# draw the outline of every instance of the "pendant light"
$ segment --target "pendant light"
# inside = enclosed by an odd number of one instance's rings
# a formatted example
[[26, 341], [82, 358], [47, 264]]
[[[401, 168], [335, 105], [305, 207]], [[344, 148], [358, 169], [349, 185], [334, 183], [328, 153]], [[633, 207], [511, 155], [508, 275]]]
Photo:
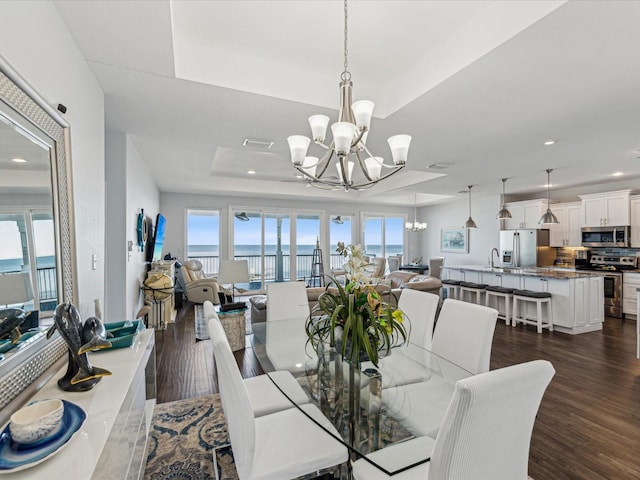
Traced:
[[547, 210], [545, 214], [541, 217], [538, 223], [541, 224], [558, 224], [559, 222], [557, 218], [550, 209], [549, 197], [550, 181], [550, 173], [554, 170], [550, 169], [547, 169]]
[[469, 217], [465, 223], [464, 228], [477, 228], [477, 225], [471, 216], [471, 193], [472, 185], [469, 185], [468, 188], [469, 213]]
[[496, 218], [501, 220], [504, 219], [508, 219], [512, 218], [512, 214], [511, 213], [507, 208], [505, 204], [505, 184], [507, 180], [507, 178], [502, 178], [502, 206], [498, 213], [497, 214]]
[[417, 193], [414, 196], [414, 222], [405, 222], [405, 228], [410, 231], [415, 232], [424, 231], [427, 227], [427, 222], [417, 222]]

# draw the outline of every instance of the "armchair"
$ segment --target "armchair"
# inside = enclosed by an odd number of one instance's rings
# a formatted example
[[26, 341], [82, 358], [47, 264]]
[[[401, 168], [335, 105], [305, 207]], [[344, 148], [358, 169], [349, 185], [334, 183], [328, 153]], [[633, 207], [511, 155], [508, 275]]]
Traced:
[[215, 278], [205, 276], [203, 270], [201, 262], [194, 260], [184, 261], [180, 269], [182, 277], [186, 296], [189, 301], [200, 304], [208, 300], [215, 305], [220, 303], [219, 293], [221, 290]]

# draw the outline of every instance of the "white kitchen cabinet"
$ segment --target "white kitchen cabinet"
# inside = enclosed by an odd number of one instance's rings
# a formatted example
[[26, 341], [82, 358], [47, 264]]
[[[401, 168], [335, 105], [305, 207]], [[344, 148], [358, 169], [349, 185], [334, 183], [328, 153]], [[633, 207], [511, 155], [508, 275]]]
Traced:
[[623, 292], [622, 296], [623, 302], [623, 315], [637, 316], [637, 306], [636, 293], [638, 288], [640, 288], [640, 273], [628, 272], [623, 272]]
[[630, 225], [630, 190], [621, 190], [621, 191], [584, 195], [580, 196], [582, 202], [583, 212], [583, 225], [588, 227], [609, 225], [614, 226], [625, 226]]
[[630, 196], [630, 226], [631, 224], [630, 233], [631, 236], [630, 241], [630, 246], [633, 248], [640, 248], [640, 195]]
[[505, 219], [502, 228], [510, 230], [513, 229], [536, 229], [544, 227], [538, 223], [541, 217], [546, 211], [546, 201], [542, 200], [529, 200], [531, 201], [513, 202], [506, 205], [512, 215], [512, 219]]
[[571, 246], [575, 247], [581, 245], [582, 208], [581, 202], [571, 202], [573, 203], [552, 204], [551, 209], [558, 219], [560, 223], [549, 225], [550, 235], [550, 246], [555, 247], [560, 247]]
[[581, 333], [601, 329], [604, 318], [604, 286], [603, 277], [599, 276], [585, 277], [570, 279], [559, 279], [530, 276], [523, 276], [522, 281], [525, 289], [537, 291], [545, 291], [552, 294], [552, 310], [554, 329], [566, 333]]
[[492, 286], [502, 286], [502, 278], [503, 278], [502, 274], [495, 273], [489, 272], [483, 272], [482, 274], [481, 283]]

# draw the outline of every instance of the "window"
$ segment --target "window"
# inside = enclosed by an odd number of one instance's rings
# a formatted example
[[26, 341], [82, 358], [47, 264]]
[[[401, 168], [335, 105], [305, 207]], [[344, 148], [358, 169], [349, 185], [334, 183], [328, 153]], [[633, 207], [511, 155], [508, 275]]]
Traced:
[[35, 309], [46, 315], [51, 315], [58, 302], [57, 287], [57, 275], [53, 216], [50, 211], [40, 212], [26, 210], [22, 212], [0, 213], [0, 236], [2, 240], [0, 251], [0, 274], [12, 272], [29, 272], [32, 277], [34, 293], [37, 298], [23, 306], [28, 310]]
[[406, 217], [363, 214], [363, 247], [366, 255], [386, 258], [391, 255], [404, 255], [404, 240], [405, 232], [404, 225]]
[[319, 275], [322, 273], [318, 264], [314, 268], [313, 262], [321, 259], [314, 259], [314, 253], [320, 238], [320, 214], [300, 214], [296, 216], [296, 275], [297, 279], [306, 281], [308, 286], [322, 286], [324, 279]]
[[352, 244], [353, 240], [352, 233], [353, 223], [351, 215], [331, 215], [329, 223], [329, 237], [330, 259], [330, 269], [342, 269], [345, 260], [343, 256], [336, 253], [337, 246], [338, 242], [342, 242], [346, 245]]
[[208, 275], [217, 273], [219, 269], [220, 241], [220, 216], [219, 211], [213, 210], [195, 210], [189, 209], [187, 212], [187, 259], [199, 260], [203, 265], [204, 272]]

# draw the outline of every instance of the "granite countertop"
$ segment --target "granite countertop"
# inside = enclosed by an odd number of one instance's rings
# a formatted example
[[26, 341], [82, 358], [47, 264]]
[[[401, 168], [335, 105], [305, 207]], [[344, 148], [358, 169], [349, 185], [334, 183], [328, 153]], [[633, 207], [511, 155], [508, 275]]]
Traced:
[[455, 270], [462, 270], [504, 274], [530, 276], [548, 278], [566, 279], [590, 277], [600, 275], [596, 272], [582, 270], [578, 271], [572, 268], [542, 267], [525, 267], [521, 268], [501, 267], [491, 267], [487, 265], [460, 265], [456, 266], [449, 266], [443, 267]]

